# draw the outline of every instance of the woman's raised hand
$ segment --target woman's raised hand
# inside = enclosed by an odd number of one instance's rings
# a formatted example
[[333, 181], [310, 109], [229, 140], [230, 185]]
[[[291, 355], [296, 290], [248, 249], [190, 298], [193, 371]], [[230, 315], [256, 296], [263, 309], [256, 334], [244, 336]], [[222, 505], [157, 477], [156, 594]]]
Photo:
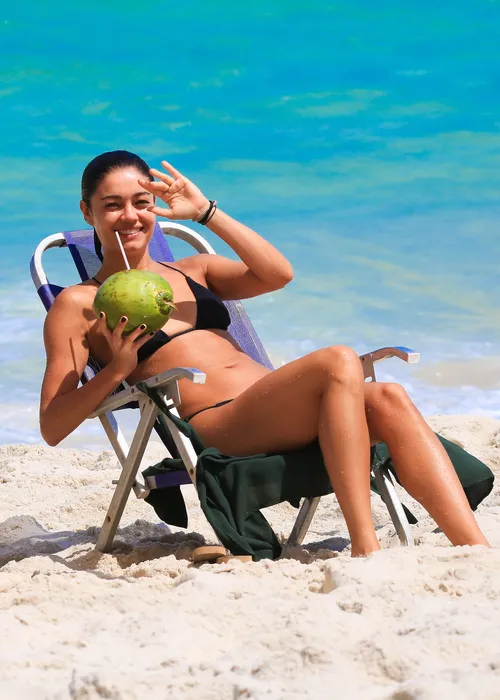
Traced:
[[105, 313], [101, 312], [98, 319], [98, 329], [106, 339], [112, 351], [112, 360], [110, 362], [124, 379], [129, 376], [136, 367], [138, 363], [137, 350], [144, 345], [155, 333], [148, 333], [144, 336], [142, 335], [146, 329], [146, 325], [141, 325], [136, 328], [126, 335], [123, 334], [128, 321], [127, 317], [123, 316], [112, 331], [108, 328]]
[[167, 204], [168, 208], [153, 206], [147, 208], [157, 215], [176, 220], [196, 220], [209, 206], [209, 201], [195, 185], [166, 161], [162, 161], [161, 165], [167, 172], [165, 173], [155, 169], [150, 169], [150, 173], [158, 180], [152, 181], [143, 178], [139, 179], [139, 184], [146, 190], [158, 197]]

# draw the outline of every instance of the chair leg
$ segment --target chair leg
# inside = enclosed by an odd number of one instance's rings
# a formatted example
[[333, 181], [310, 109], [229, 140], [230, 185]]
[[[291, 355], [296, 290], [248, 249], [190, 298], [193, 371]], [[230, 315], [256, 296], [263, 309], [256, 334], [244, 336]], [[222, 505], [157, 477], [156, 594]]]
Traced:
[[121, 431], [113, 414], [111, 412], [98, 417], [100, 421], [120, 463], [124, 464], [128, 451], [128, 445]]
[[316, 511], [318, 505], [320, 501], [320, 497], [316, 497], [312, 498], [305, 498], [302, 504], [291, 532], [285, 546], [293, 546], [300, 545], [303, 541]]
[[149, 398], [145, 404], [139, 423], [123, 466], [122, 471], [114, 492], [99, 536], [96, 545], [98, 551], [105, 552], [109, 550], [116, 532], [146, 448], [151, 434], [158, 410]]
[[[387, 507], [402, 545], [407, 546], [414, 546], [414, 541], [413, 534], [398, 496], [395, 490], [392, 478], [388, 469], [382, 467], [374, 470], [375, 478], [383, 500]], [[285, 546], [296, 546], [302, 543], [309, 528], [320, 500], [320, 496], [313, 498], [305, 498], [302, 504], [292, 530]]]
[[[112, 413], [108, 413], [98, 417], [122, 467], [124, 465], [129, 449], [127, 442], [120, 429]], [[132, 488], [137, 498], [145, 498], [149, 493], [149, 489], [137, 475]], [[116, 481], [112, 483], [118, 483]]]
[[414, 546], [414, 540], [412, 530], [395, 489], [390, 472], [386, 467], [380, 467], [373, 470], [377, 485], [381, 494], [382, 499], [386, 505], [402, 545], [407, 546]]

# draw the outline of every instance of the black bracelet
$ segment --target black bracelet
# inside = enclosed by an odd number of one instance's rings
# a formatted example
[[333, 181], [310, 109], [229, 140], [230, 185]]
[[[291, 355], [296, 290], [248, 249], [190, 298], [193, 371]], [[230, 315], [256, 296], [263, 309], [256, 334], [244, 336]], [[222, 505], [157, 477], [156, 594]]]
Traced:
[[210, 205], [208, 209], [205, 213], [201, 218], [197, 220], [197, 224], [198, 223], [202, 225], [206, 225], [214, 215], [217, 208], [217, 204], [216, 200], [209, 200]]
[[208, 217], [207, 222], [206, 220], [205, 225], [209, 223], [215, 214], [217, 210], [217, 205], [216, 201], [214, 201], [214, 205], [211, 212]]

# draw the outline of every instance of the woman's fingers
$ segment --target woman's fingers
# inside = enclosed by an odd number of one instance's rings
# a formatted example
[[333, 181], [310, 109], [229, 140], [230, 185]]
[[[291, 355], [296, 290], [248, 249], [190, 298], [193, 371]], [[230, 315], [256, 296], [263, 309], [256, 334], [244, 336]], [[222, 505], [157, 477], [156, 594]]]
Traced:
[[137, 349], [143, 345], [155, 335], [155, 333], [153, 332], [147, 332], [143, 337], [139, 337], [135, 342], [134, 345]]
[[109, 342], [111, 336], [111, 332], [107, 324], [106, 314], [101, 311], [98, 316], [98, 324], [99, 330]]
[[147, 328], [146, 324], [141, 324], [135, 328], [124, 338], [131, 343], [133, 343], [145, 332]]
[[164, 159], [161, 163], [162, 167], [170, 173], [176, 178], [183, 178], [182, 174], [177, 170], [168, 162]]
[[169, 196], [176, 194], [185, 188], [186, 182], [184, 179], [178, 179], [174, 181], [172, 185], [168, 186], [168, 189], [166, 193]]
[[170, 185], [164, 182], [160, 182], [152, 181], [145, 179], [139, 179], [138, 181], [141, 186], [149, 192], [153, 194], [161, 197], [169, 192]]
[[115, 327], [112, 333], [113, 338], [117, 339], [121, 339], [123, 335], [124, 330], [128, 322], [128, 318], [126, 316], [122, 316]]
[[149, 211], [157, 215], [157, 216], [161, 216], [170, 219], [174, 218], [173, 214], [171, 209], [167, 208], [162, 208], [155, 205], [156, 206], [153, 206], [147, 207], [148, 211]]
[[173, 183], [175, 179], [169, 175], [163, 172], [153, 168], [151, 170], [150, 168], [150, 173], [159, 180], [160, 180], [169, 185]]

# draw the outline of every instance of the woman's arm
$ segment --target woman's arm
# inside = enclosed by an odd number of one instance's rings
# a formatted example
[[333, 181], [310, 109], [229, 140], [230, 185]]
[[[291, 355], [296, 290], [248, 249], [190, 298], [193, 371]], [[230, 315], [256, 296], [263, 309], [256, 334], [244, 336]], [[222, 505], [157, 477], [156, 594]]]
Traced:
[[[238, 299], [251, 297], [281, 288], [293, 278], [293, 270], [291, 264], [274, 246], [248, 227], [240, 223], [218, 209], [206, 226], [229, 245], [239, 257], [241, 261], [233, 261], [221, 256], [195, 256], [196, 264], [203, 264], [208, 285], [224, 299]], [[160, 198], [167, 204], [168, 208], [153, 206], [149, 209], [158, 215], [171, 219], [184, 220], [188, 219], [197, 220], [209, 206], [208, 200], [195, 185], [164, 160], [161, 165], [169, 172], [163, 173], [153, 168], [150, 172], [153, 176], [157, 177], [159, 181], [139, 180], [141, 186]]]
[[113, 360], [88, 382], [78, 387], [79, 381], [88, 360], [89, 352], [87, 339], [88, 321], [85, 317], [86, 309], [81, 286], [64, 289], [56, 299], [47, 316], [44, 327], [44, 340], [47, 357], [47, 363], [41, 391], [40, 412], [40, 428], [42, 436], [49, 445], [56, 446], [71, 433], [112, 393], [137, 365], [137, 350], [150, 336], [137, 339], [141, 331], [137, 329], [123, 338], [122, 333], [127, 321], [120, 323], [112, 334], [108, 329], [104, 318], [99, 321], [101, 331], [113, 348]]
[[207, 255], [201, 256], [208, 286], [223, 299], [242, 299], [252, 297], [282, 288], [293, 279], [293, 269], [289, 261], [270, 243], [254, 231], [218, 209], [206, 226], [234, 250], [242, 262], [231, 260], [222, 256]]

